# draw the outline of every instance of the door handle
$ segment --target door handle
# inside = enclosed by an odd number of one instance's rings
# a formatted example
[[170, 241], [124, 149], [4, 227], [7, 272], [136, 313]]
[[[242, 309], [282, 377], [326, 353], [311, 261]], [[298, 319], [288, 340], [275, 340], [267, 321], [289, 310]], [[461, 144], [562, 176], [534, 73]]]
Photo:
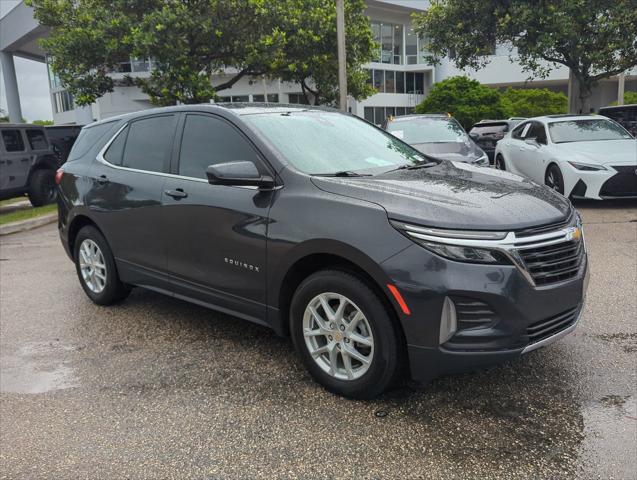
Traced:
[[178, 188], [174, 190], [165, 190], [165, 194], [173, 198], [177, 199], [181, 198], [185, 198], [189, 195], [187, 193], [182, 190], [184, 189]]
[[99, 185], [103, 185], [107, 183], [108, 181], [108, 177], [105, 175], [100, 175], [97, 180], [97, 182]]

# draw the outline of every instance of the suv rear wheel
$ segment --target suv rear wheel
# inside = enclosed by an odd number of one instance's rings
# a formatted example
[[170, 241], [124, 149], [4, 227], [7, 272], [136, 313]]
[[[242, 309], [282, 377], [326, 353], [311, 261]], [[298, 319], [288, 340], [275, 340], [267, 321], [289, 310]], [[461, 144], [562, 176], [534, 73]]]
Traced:
[[57, 194], [55, 179], [55, 171], [48, 169], [42, 169], [38, 170], [35, 170], [31, 175], [28, 188], [28, 196], [31, 203], [34, 207], [38, 207], [52, 203], [56, 200]]
[[340, 271], [320, 271], [307, 278], [298, 288], [294, 295], [290, 311], [291, 334], [295, 348], [302, 361], [313, 377], [330, 391], [353, 398], [371, 398], [383, 392], [398, 376], [401, 353], [401, 348], [396, 328], [383, 304], [374, 292], [356, 276]]
[[79, 232], [75, 240], [74, 256], [77, 274], [84, 291], [93, 302], [100, 305], [110, 305], [121, 301], [127, 297], [130, 292], [131, 288], [120, 281], [112, 253], [103, 235], [94, 226], [85, 226]]

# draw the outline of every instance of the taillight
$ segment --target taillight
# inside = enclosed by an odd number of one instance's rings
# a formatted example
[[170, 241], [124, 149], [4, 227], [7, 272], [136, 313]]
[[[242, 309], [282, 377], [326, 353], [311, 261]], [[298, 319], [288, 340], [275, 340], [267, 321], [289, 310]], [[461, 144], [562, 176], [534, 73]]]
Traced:
[[61, 168], [59, 168], [56, 172], [55, 177], [55, 181], [56, 185], [59, 185], [61, 182], [64, 172], [65, 171]]

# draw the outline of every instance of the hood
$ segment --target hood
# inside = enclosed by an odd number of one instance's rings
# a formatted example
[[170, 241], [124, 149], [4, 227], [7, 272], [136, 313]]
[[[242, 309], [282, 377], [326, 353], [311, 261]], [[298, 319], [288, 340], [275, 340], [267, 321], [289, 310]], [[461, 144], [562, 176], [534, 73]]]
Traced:
[[570, 201], [548, 188], [507, 172], [456, 162], [443, 161], [437, 166], [411, 170], [399, 170], [371, 177], [311, 177], [314, 184], [322, 190], [337, 194], [375, 203], [383, 207], [390, 218], [408, 223], [444, 228], [484, 230], [514, 230], [559, 222], [567, 219], [571, 211]]
[[589, 163], [608, 165], [633, 165], [637, 164], [637, 139], [626, 139], [624, 140], [609, 140], [555, 144], [561, 152], [575, 154], [584, 162]]
[[432, 157], [444, 160], [456, 161], [472, 163], [484, 155], [484, 151], [471, 140], [468, 139], [462, 142], [439, 142], [412, 144], [415, 149]]

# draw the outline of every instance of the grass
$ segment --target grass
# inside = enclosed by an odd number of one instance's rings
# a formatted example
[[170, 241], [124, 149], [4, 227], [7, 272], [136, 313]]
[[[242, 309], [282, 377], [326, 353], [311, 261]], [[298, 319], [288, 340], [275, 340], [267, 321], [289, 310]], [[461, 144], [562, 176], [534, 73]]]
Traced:
[[10, 213], [0, 215], [0, 225], [3, 225], [24, 220], [42, 216], [51, 213], [56, 212], [57, 208], [57, 204], [51, 204], [46, 206], [30, 208], [22, 210], [15, 211]]
[[28, 198], [25, 194], [21, 196], [4, 200], [0, 201], [0, 206], [4, 205], [8, 205], [12, 204], [26, 200], [28, 200]]

